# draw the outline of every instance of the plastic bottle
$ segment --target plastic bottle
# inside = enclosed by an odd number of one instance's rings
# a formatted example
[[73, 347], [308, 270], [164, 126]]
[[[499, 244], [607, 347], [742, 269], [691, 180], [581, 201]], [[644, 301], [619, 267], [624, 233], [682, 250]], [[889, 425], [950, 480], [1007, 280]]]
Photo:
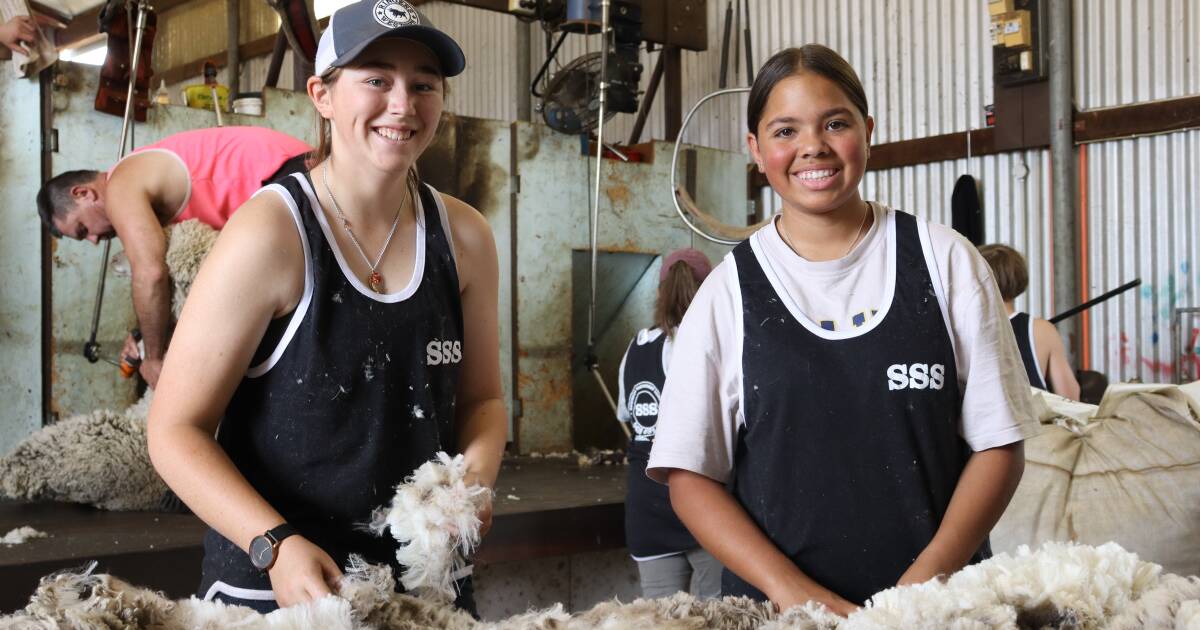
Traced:
[[157, 105], [170, 105], [170, 100], [169, 93], [165, 84], [165, 80], [160, 80], [160, 87], [156, 90], [154, 100]]

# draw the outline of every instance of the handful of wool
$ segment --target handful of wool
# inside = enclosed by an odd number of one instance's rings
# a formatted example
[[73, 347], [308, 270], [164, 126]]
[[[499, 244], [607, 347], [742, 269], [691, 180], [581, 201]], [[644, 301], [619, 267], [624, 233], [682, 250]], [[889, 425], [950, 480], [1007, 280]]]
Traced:
[[461, 454], [452, 458], [444, 452], [439, 452], [434, 460], [424, 463], [397, 488], [390, 506], [376, 509], [369, 528], [377, 535], [383, 535], [387, 529], [399, 544], [396, 554], [397, 561], [405, 568], [401, 576], [401, 582], [405, 589], [423, 598], [448, 601], [456, 597], [454, 580], [457, 573], [466, 567], [466, 559], [480, 542], [481, 522], [476, 514], [491, 501], [492, 491], [485, 486], [466, 484], [467, 467]]

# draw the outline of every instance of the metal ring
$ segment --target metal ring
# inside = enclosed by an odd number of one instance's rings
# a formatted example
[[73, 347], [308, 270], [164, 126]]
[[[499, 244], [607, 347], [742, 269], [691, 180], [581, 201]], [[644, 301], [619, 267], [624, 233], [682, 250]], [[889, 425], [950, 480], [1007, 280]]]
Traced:
[[728, 239], [711, 235], [705, 232], [692, 222], [680, 204], [676, 192], [678, 188], [677, 181], [677, 166], [678, 156], [685, 132], [691, 119], [702, 104], [716, 97], [728, 94], [749, 92], [752, 88], [746, 87], [719, 90], [702, 98], [693, 106], [684, 119], [680, 128], [673, 150], [671, 166], [671, 197], [677, 212], [688, 228], [700, 236], [712, 242], [731, 246], [736, 245], [741, 241]]

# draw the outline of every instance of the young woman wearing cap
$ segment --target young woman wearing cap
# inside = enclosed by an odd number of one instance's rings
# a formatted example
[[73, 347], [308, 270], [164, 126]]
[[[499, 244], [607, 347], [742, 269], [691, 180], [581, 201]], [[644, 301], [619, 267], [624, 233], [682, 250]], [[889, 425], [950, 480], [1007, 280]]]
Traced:
[[[337, 11], [322, 38], [308, 91], [321, 120], [321, 139], [310, 170], [264, 188], [233, 216], [198, 275], [168, 353], [149, 420], [150, 453], [157, 470], [185, 502], [214, 529], [206, 536], [201, 595], [267, 610], [313, 599], [336, 590], [341, 568], [353, 552], [374, 563], [395, 563], [395, 542], [362, 531], [374, 508], [388, 504], [395, 485], [438, 451], [464, 453], [473, 481], [494, 484], [505, 439], [505, 410], [501, 399], [497, 329], [497, 260], [489, 225], [476, 210], [419, 182], [413, 165], [432, 139], [442, 112], [446, 77], [458, 74], [465, 63], [458, 45], [403, 1], [356, 2]], [[459, 604], [470, 607], [468, 587]], [[480, 518], [490, 523], [490, 507]]]
[[667, 488], [645, 477], [646, 466], [655, 435], [660, 397], [669, 365], [674, 334], [701, 283], [711, 270], [711, 263], [701, 251], [689, 248], [672, 251], [663, 260], [654, 312], [655, 327], [640, 330], [630, 344], [619, 368], [618, 420], [631, 425], [633, 435], [628, 448], [629, 471], [625, 507], [625, 526], [626, 544], [638, 567], [643, 598], [667, 597], [681, 590], [706, 599], [719, 596], [721, 567], [714, 557], [697, 543], [672, 510]]
[[781, 608], [814, 600], [843, 615], [880, 590], [948, 574], [987, 553], [986, 537], [1014, 491], [1023, 467], [1021, 440], [1034, 430], [1028, 387], [989, 268], [970, 243], [949, 229], [859, 197], [873, 126], [858, 76], [840, 56], [821, 45], [777, 52], [758, 73], [749, 98], [747, 141], [754, 159], [784, 203], [782, 215], [735, 248], [702, 285], [678, 331], [648, 470], [657, 480], [669, 480], [672, 505], [695, 537], [727, 567], [722, 593], [772, 600]]

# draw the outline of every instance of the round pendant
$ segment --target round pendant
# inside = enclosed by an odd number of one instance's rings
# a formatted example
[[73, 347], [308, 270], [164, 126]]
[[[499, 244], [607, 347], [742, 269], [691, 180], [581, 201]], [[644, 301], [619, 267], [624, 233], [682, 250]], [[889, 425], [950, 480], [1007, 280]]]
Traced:
[[372, 272], [367, 279], [368, 284], [372, 291], [379, 293], [383, 293], [383, 277], [377, 272]]

